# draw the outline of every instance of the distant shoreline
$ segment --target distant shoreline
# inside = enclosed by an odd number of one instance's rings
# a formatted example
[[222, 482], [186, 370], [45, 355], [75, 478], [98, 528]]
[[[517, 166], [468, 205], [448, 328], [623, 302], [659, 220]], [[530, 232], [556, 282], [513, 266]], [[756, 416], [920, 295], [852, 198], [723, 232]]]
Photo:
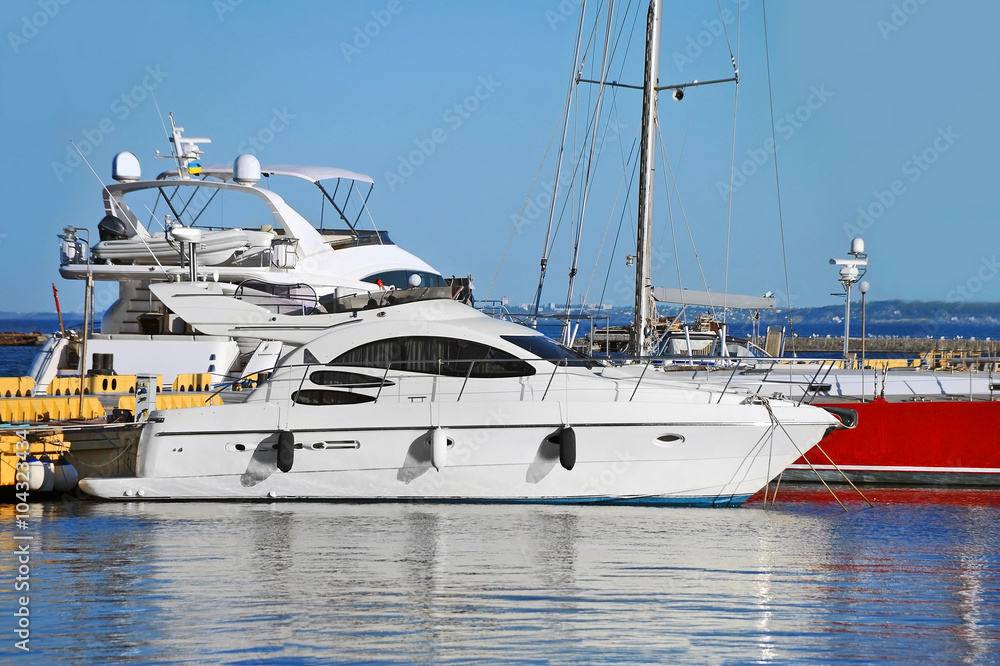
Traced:
[[[871, 300], [866, 303], [866, 338], [902, 338], [946, 340], [1000, 340], [1000, 303], [991, 303], [927, 301]], [[841, 338], [844, 334], [844, 305], [842, 299], [831, 305], [785, 308], [761, 311], [759, 320], [752, 322], [749, 310], [732, 310], [724, 314], [730, 334], [737, 337], [763, 335], [769, 326], [781, 326], [787, 339], [822, 338]], [[61, 328], [56, 312], [17, 313], [0, 312], [0, 331], [23, 334], [38, 333], [52, 334]], [[576, 335], [583, 336], [591, 326], [603, 327], [606, 321], [614, 325], [629, 324], [633, 316], [633, 309], [627, 305], [597, 310], [596, 306], [586, 306]], [[557, 320], [565, 309], [551, 302], [543, 304], [538, 328], [550, 333], [559, 329], [561, 325]], [[852, 303], [850, 332], [852, 339], [861, 337], [861, 309], [859, 303]], [[77, 312], [64, 312], [61, 320], [65, 329], [80, 328], [84, 314]], [[503, 310], [524, 321], [532, 317], [525, 310], [529, 305], [512, 303]], [[687, 307], [684, 319], [691, 321], [707, 308]], [[665, 316], [671, 316], [678, 311], [678, 305], [660, 304], [660, 313]], [[492, 312], [491, 302], [483, 301], [487, 312]], [[582, 309], [577, 305], [570, 311], [575, 315]], [[717, 309], [714, 315], [721, 319], [724, 311]], [[816, 340], [815, 345], [830, 345]], [[100, 322], [100, 314], [95, 319]]]

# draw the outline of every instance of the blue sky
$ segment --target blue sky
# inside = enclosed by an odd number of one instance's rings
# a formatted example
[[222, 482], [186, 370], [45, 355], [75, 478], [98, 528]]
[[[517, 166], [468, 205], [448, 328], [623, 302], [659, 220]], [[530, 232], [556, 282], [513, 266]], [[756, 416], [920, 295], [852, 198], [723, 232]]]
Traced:
[[[68, 0], [9, 0], [0, 5], [3, 159], [0, 195], [0, 311], [51, 311], [51, 283], [55, 281], [67, 309], [80, 309], [83, 284], [59, 279], [56, 236], [65, 225], [95, 227], [102, 214], [98, 179], [73, 159], [69, 141], [92, 146], [87, 157], [107, 183], [112, 155], [124, 149], [137, 154], [147, 175], [161, 170], [152, 153], [168, 149], [149, 88], [164, 114], [171, 110], [190, 135], [211, 137], [204, 162], [229, 162], [242, 150], [253, 150], [263, 162], [337, 165], [374, 176], [373, 214], [394, 240], [446, 274], [474, 274], [478, 296], [529, 302], [534, 292], [545, 226], [541, 216], [528, 217], [512, 239], [513, 221], [526, 202], [539, 204], [554, 170], [553, 151], [531, 190], [563, 106], [570, 70], [579, 3], [572, 0], [441, 2], [398, 0], [355, 2], [182, 1], [167, 3]], [[1000, 54], [993, 48], [1000, 3], [968, 0], [861, 1], [830, 3], [769, 1], [766, 8], [781, 204], [792, 305], [828, 305], [839, 288], [829, 258], [845, 256], [852, 234], [867, 241], [872, 299], [1000, 301], [997, 171]], [[699, 0], [666, 3], [661, 84], [730, 76], [729, 43], [736, 50], [736, 9], [741, 6], [740, 77], [735, 149], [737, 170], [727, 271], [728, 182], [733, 140], [733, 85], [692, 88], [681, 102], [662, 98], [660, 124], [679, 193], [656, 193], [656, 284], [723, 290], [749, 294], [771, 291], [787, 302], [778, 223], [761, 2]], [[621, 90], [604, 107], [616, 130], [607, 140], [585, 223], [575, 300], [631, 302], [625, 256], [634, 251], [634, 221], [626, 219], [612, 255], [620, 211], [612, 208], [627, 154], [637, 132], [641, 93]], [[543, 302], [564, 301], [570, 236], [565, 225], [555, 240]], [[620, 81], [641, 84], [641, 19]]]

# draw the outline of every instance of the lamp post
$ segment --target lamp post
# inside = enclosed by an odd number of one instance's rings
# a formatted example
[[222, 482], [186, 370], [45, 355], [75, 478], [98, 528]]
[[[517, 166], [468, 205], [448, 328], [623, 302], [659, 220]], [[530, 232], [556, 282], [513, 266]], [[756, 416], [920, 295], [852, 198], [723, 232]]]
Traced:
[[866, 331], [865, 327], [866, 313], [865, 301], [866, 295], [870, 288], [870, 284], [866, 281], [859, 282], [858, 288], [861, 294], [861, 322], [862, 328], [861, 351], [861, 376], [862, 392], [861, 399], [864, 403], [865, 397], [864, 371], [866, 366], [865, 357], [865, 345]]
[[[82, 419], [84, 413], [87, 355], [87, 343], [90, 326], [90, 320], [92, 316], [93, 280], [89, 253], [90, 249], [89, 230], [85, 228], [80, 228], [68, 226], [64, 228], [63, 238], [63, 256], [60, 263], [86, 263], [87, 267], [84, 300], [84, 316], [80, 356], [80, 383], [79, 404], [80, 416]], [[86, 245], [81, 246], [75, 235], [82, 232], [86, 234]]]
[[864, 251], [864, 242], [862, 238], [854, 238], [851, 243], [851, 248], [849, 252], [852, 258], [848, 259], [829, 259], [830, 265], [841, 265], [839, 282], [843, 285], [846, 293], [845, 306], [845, 324], [843, 356], [846, 369], [850, 365], [849, 352], [850, 320], [851, 292], [852, 286], [867, 272], [867, 256]]

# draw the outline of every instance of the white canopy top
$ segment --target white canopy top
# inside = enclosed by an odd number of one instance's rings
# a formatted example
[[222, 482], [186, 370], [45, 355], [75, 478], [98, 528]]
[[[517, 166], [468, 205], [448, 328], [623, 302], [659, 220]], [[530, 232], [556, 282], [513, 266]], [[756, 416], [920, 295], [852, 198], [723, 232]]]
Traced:
[[[297, 177], [313, 183], [325, 180], [345, 178], [360, 182], [375, 184], [370, 176], [334, 167], [316, 166], [283, 165], [261, 164], [261, 175], [273, 175]], [[202, 166], [201, 174], [227, 180], [232, 179], [233, 169], [233, 164], [211, 164]], [[177, 176], [177, 170], [166, 172], [160, 176]]]

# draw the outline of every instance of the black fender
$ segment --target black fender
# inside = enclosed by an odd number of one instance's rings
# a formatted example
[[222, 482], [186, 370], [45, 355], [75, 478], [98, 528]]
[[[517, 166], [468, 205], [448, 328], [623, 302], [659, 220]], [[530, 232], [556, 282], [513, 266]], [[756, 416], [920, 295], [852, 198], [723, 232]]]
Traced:
[[572, 470], [575, 465], [577, 453], [576, 444], [576, 434], [572, 427], [566, 426], [560, 430], [558, 436], [559, 440], [560, 462], [563, 467], [567, 470]]
[[858, 415], [856, 410], [844, 407], [828, 406], [820, 406], [839, 420], [844, 428], [850, 429], [856, 427], [858, 420]]
[[294, 448], [295, 440], [293, 432], [285, 430], [279, 433], [277, 449], [277, 467], [281, 472], [286, 473], [292, 469], [294, 458]]

